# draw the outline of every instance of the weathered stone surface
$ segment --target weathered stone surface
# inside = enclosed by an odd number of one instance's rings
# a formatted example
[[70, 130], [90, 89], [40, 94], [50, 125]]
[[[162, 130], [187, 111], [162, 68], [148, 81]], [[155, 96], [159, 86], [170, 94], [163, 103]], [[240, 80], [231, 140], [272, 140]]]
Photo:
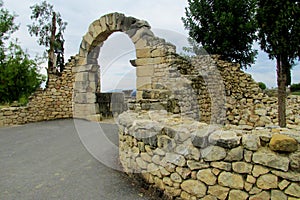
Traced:
[[217, 198], [211, 195], [207, 195], [202, 198], [199, 199], [201, 200], [217, 200]]
[[187, 179], [191, 174], [191, 170], [189, 168], [177, 167], [176, 166], [176, 171], [183, 179]]
[[177, 145], [175, 149], [175, 153], [177, 153], [185, 156], [185, 158], [190, 159], [197, 160], [197, 162], [200, 158], [200, 150], [188, 142], [186, 142], [180, 145]]
[[237, 136], [237, 133], [233, 131], [225, 131], [219, 130], [214, 132], [209, 136], [209, 143], [212, 144], [222, 147], [227, 148], [234, 148], [240, 145], [241, 136]]
[[244, 185], [244, 181], [242, 176], [237, 174], [235, 174], [228, 172], [223, 172], [219, 175], [218, 180], [219, 185], [235, 189], [243, 189]]
[[260, 193], [252, 196], [248, 199], [250, 200], [270, 200], [270, 193], [265, 191], [264, 191]]
[[292, 169], [299, 170], [300, 168], [300, 152], [296, 151], [298, 152], [292, 153], [289, 155], [290, 161], [290, 165]]
[[282, 180], [278, 185], [278, 186], [280, 190], [284, 190], [286, 187], [287, 189], [287, 187], [290, 183], [290, 182], [286, 180]]
[[246, 134], [242, 136], [242, 143], [244, 147], [245, 148], [249, 150], [256, 151], [261, 146], [259, 136], [256, 135]]
[[208, 146], [209, 145], [208, 138], [210, 134], [216, 130], [216, 127], [212, 126], [209, 126], [209, 127], [201, 129], [200, 129], [196, 131], [191, 134], [192, 140], [192, 142], [195, 147], [204, 148]]
[[270, 171], [275, 175], [280, 177], [291, 181], [300, 182], [300, 173], [292, 171], [288, 172], [284, 172], [275, 170]]
[[255, 152], [252, 159], [255, 163], [259, 164], [273, 168], [278, 169], [285, 171], [288, 171], [289, 165], [289, 159], [286, 157], [281, 156], [272, 152], [266, 152], [258, 151], [260, 152]]
[[140, 154], [141, 158], [145, 161], [149, 163], [153, 162], [152, 161], [152, 157], [147, 153], [144, 153], [144, 152]]
[[177, 189], [173, 187], [165, 186], [165, 193], [170, 196], [177, 197], [175, 196], [180, 196], [182, 190], [181, 189]]
[[252, 187], [253, 189], [253, 184], [248, 182], [245, 182], [244, 186], [244, 190], [248, 191], [247, 192], [251, 191]]
[[186, 163], [186, 158], [185, 160], [184, 156], [178, 154], [172, 153], [166, 153], [165, 160], [170, 163], [172, 163], [179, 166], [184, 166]]
[[205, 149], [201, 149], [201, 157], [206, 161], [216, 161], [224, 159], [226, 156], [226, 150], [224, 148], [216, 146], [211, 146], [207, 147]]
[[225, 200], [227, 196], [230, 189], [229, 188], [218, 185], [214, 185], [216, 186], [209, 186], [208, 189], [208, 194], [210, 194], [216, 197], [221, 200]]
[[210, 167], [209, 166], [209, 164], [201, 162], [189, 160], [187, 162], [188, 167], [192, 170], [203, 169]]
[[142, 161], [142, 158], [138, 157], [137, 159], [136, 157], [136, 162], [138, 166], [142, 169], [147, 169], [147, 161], [146, 163], [143, 159]]
[[246, 181], [253, 184], [256, 183], [256, 178], [250, 175], [247, 175], [247, 177]]
[[250, 163], [252, 160], [253, 152], [248, 150], [244, 149], [244, 158], [246, 162]]
[[241, 161], [243, 158], [243, 149], [240, 145], [239, 147], [234, 148], [230, 150], [227, 154], [226, 158], [223, 160], [228, 161]]
[[294, 197], [300, 198], [300, 187], [298, 183], [291, 183], [285, 191], [284, 191], [285, 193]]
[[258, 194], [258, 193], [262, 192], [262, 189], [255, 187], [253, 187], [249, 192], [250, 195]]
[[228, 200], [247, 200], [249, 196], [246, 192], [239, 190], [231, 190], [229, 193], [229, 195]]
[[211, 163], [210, 165], [215, 168], [227, 171], [231, 171], [232, 169], [232, 164], [228, 162], [225, 162], [221, 161], [219, 162], [211, 162]]
[[235, 162], [233, 163], [232, 164], [232, 168], [234, 172], [241, 173], [246, 173], [250, 174], [252, 170], [253, 166], [254, 165], [244, 162]]
[[267, 189], [265, 190], [269, 189], [276, 188], [278, 187], [278, 180], [277, 176], [270, 174], [266, 174], [261, 176], [257, 179], [257, 186], [262, 189]]
[[217, 177], [212, 173], [211, 169], [202, 169], [204, 170], [199, 170], [197, 174], [197, 179], [203, 182], [207, 185], [215, 185], [216, 183]]
[[298, 148], [298, 143], [295, 139], [285, 135], [279, 134], [274, 134], [271, 139], [270, 143], [269, 144], [271, 150], [275, 151], [292, 152], [296, 151]]
[[177, 173], [172, 173], [170, 177], [173, 182], [181, 183], [182, 181], [182, 177]]
[[278, 190], [271, 190], [271, 200], [287, 200], [287, 195], [285, 195], [282, 191]]
[[260, 175], [267, 174], [270, 170], [265, 167], [258, 165], [254, 165], [252, 172], [253, 176], [255, 177], [259, 177]]
[[157, 146], [163, 150], [167, 152], [168, 152], [172, 151], [175, 147], [176, 145], [175, 140], [170, 138], [169, 136], [165, 135], [160, 135], [158, 136], [157, 137]]
[[202, 182], [195, 180], [188, 180], [184, 181], [181, 185], [181, 189], [189, 193], [190, 194], [195, 196], [199, 198], [199, 197], [203, 197], [206, 194], [207, 188]]

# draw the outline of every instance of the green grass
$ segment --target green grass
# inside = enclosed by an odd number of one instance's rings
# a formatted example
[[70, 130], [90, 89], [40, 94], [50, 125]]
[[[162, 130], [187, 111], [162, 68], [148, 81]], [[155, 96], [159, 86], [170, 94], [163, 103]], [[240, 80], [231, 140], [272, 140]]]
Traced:
[[295, 91], [297, 92], [292, 92], [292, 95], [299, 95], [300, 97], [300, 91]]

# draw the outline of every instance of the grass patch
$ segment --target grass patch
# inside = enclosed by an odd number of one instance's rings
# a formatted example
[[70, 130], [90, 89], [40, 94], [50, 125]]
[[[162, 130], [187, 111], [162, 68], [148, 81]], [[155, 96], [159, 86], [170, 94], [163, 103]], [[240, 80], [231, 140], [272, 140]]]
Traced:
[[300, 91], [296, 91], [291, 93], [292, 95], [296, 95], [300, 96]]

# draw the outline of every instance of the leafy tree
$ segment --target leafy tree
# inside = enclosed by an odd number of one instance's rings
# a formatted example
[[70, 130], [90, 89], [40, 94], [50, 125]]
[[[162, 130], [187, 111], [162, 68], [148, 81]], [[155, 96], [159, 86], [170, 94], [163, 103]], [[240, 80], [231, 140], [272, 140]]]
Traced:
[[286, 126], [286, 86], [290, 84], [290, 72], [295, 60], [300, 58], [300, 1], [290, 0], [258, 0], [257, 16], [258, 30], [258, 34], [261, 48], [268, 53], [270, 59], [276, 59], [277, 63], [277, 74], [278, 96], [278, 112], [279, 124], [282, 128]]
[[5, 47], [4, 49], [5, 42], [8, 38], [9, 40], [10, 35], [18, 29], [18, 26], [14, 24], [14, 20], [16, 16], [10, 13], [7, 9], [3, 8], [3, 1], [0, 0], [0, 60], [1, 64], [3, 63], [5, 56]]
[[240, 63], [242, 67], [250, 66], [254, 61], [257, 51], [252, 49], [253, 42], [256, 38], [255, 32], [256, 30], [256, 26], [254, 14], [255, 12], [255, 4], [256, 0], [249, 0], [245, 1], [235, 0], [188, 0], [188, 6], [185, 13], [186, 17], [182, 18], [185, 28], [189, 30], [189, 36], [194, 39], [199, 43], [211, 54], [219, 54], [223, 59]]
[[63, 33], [66, 27], [67, 23], [63, 21], [59, 12], [55, 12], [52, 5], [44, 1], [42, 3], [31, 6], [32, 13], [31, 18], [34, 22], [30, 25], [28, 25], [28, 30], [31, 36], [39, 37], [37, 41], [39, 45], [42, 45], [49, 49], [47, 50], [48, 56], [48, 64], [47, 73], [49, 74], [56, 73], [55, 65], [56, 67], [55, 58], [55, 51], [60, 53], [58, 61], [60, 62], [59, 65], [62, 65], [63, 59], [60, 57], [63, 56], [63, 44], [64, 42], [63, 37]]
[[292, 84], [290, 87], [291, 92], [295, 92], [300, 91], [300, 83], [294, 83], [296, 84]]
[[3, 61], [0, 66], [0, 102], [8, 102], [17, 101], [23, 98], [27, 99], [36, 89], [40, 87], [40, 85], [44, 79], [44, 77], [38, 73], [37, 61], [30, 59], [28, 54], [22, 50], [20, 46], [16, 43], [11, 42], [6, 51], [5, 59], [1, 61]]
[[0, 56], [0, 102], [10, 102], [15, 101], [21, 99], [27, 99], [29, 95], [33, 93], [40, 85], [43, 79], [39, 73], [38, 75], [37, 65], [37, 61], [30, 59], [28, 54], [22, 50], [20, 46], [17, 43], [17, 41], [10, 41], [8, 46], [6, 44], [11, 36], [19, 27], [14, 24], [15, 15], [10, 13], [7, 9], [3, 8], [3, 4], [0, 0]]

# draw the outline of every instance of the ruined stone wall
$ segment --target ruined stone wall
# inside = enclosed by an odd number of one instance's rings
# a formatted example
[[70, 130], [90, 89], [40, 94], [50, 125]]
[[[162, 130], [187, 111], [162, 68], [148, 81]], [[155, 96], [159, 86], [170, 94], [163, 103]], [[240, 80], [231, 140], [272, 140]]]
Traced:
[[274, 128], [257, 128], [253, 130], [249, 130], [242, 127], [230, 125], [224, 126], [212, 126], [177, 115], [173, 115], [164, 111], [146, 111], [137, 113], [129, 111], [119, 116], [120, 137], [120, 160], [125, 171], [129, 174], [138, 173], [151, 186], [160, 190], [166, 195], [174, 199], [179, 198], [188, 200], [193, 199], [228, 199], [232, 200], [241, 199], [248, 200], [261, 199], [300, 199], [300, 144], [299, 129]]
[[73, 116], [72, 106], [73, 84], [74, 80], [74, 76], [72, 72], [72, 68], [75, 64], [75, 58], [71, 58], [70, 62], [66, 64], [66, 66], [61, 76], [51, 75], [49, 76], [49, 80], [48, 87], [44, 90], [39, 90], [34, 93], [29, 99], [29, 104], [25, 107], [16, 107], [2, 108], [0, 111], [0, 126], [6, 126], [15, 125], [48, 120], [68, 118], [72, 118]]
[[[212, 124], [230, 124], [246, 126], [250, 129], [257, 127], [274, 126], [278, 124], [277, 107], [277, 98], [268, 96], [259, 88], [258, 84], [252, 79], [251, 75], [246, 73], [241, 70], [239, 64], [231, 63], [218, 59], [218, 56], [201, 56], [188, 60], [184, 59], [176, 54], [171, 54], [164, 64], [156, 68], [151, 81], [157, 85], [156, 90], [142, 90], [142, 99], [152, 99], [155, 97], [159, 102], [161, 107], [172, 113], [190, 117], [196, 120]], [[287, 121], [288, 127], [294, 127], [300, 125], [300, 96], [287, 96]], [[158, 106], [151, 107], [151, 104], [149, 108], [158, 109]]]

